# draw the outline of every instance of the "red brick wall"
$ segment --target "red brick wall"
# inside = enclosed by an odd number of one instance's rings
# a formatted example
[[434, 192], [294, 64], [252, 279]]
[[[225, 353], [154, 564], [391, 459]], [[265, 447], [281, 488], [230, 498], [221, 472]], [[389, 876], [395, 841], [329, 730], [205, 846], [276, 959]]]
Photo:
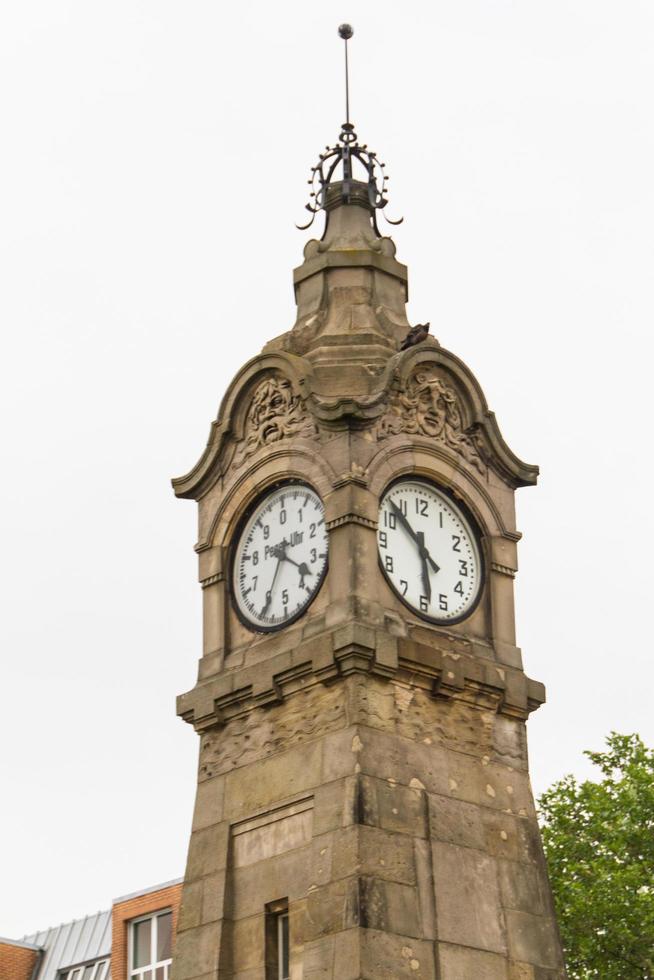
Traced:
[[[112, 937], [111, 970], [112, 980], [126, 980], [128, 969], [128, 925], [130, 921], [144, 915], [168, 908], [172, 909], [173, 917], [172, 923], [173, 945], [175, 940], [178, 915], [181, 897], [182, 883], [131, 898], [114, 904], [112, 908]], [[5, 980], [4, 975], [0, 974], [1, 980]]]
[[35, 964], [41, 953], [37, 950], [0, 941], [0, 980], [31, 980]]

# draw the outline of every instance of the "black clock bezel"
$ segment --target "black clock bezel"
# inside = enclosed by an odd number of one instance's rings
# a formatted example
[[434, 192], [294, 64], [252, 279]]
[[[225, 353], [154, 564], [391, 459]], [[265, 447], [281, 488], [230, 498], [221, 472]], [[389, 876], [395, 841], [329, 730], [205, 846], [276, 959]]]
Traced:
[[324, 512], [324, 503], [321, 495], [312, 484], [305, 480], [299, 480], [290, 478], [273, 483], [266, 487], [251, 503], [240, 518], [230, 544], [229, 553], [227, 589], [232, 607], [241, 624], [253, 633], [265, 634], [278, 632], [288, 627], [305, 615], [320, 592], [329, 567], [329, 535], [327, 531], [327, 558], [323, 569], [319, 577], [314, 591], [305, 606], [282, 623], [270, 626], [256, 624], [249, 620], [240, 608], [236, 596], [234, 577], [235, 566], [238, 547], [246, 525], [254, 513], [268, 496], [283, 487], [300, 487], [311, 491], [319, 499]]
[[376, 531], [377, 543], [378, 565], [388, 586], [405, 608], [425, 622], [440, 626], [454, 625], [468, 619], [474, 612], [480, 603], [486, 584], [486, 563], [483, 542], [484, 538], [478, 523], [467, 504], [449, 489], [426, 477], [402, 474], [388, 483], [380, 495], [378, 515], [381, 508], [381, 503], [385, 496], [397, 485], [405, 482], [420, 483], [448, 498], [462, 514], [477, 545], [480, 566], [479, 587], [473, 603], [459, 616], [446, 618], [439, 618], [428, 615], [418, 610], [406, 600], [396, 588], [388, 576], [382, 560], [379, 544], [379, 524]]

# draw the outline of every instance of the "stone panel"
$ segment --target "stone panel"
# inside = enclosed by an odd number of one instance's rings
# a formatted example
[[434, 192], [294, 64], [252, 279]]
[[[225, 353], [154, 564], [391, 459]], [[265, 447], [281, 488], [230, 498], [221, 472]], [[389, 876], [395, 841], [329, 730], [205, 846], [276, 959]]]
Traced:
[[509, 948], [512, 958], [546, 968], [558, 968], [561, 964], [557, 935], [553, 920], [542, 916], [536, 916], [525, 911], [507, 910], [506, 914]]
[[227, 776], [225, 792], [225, 816], [232, 820], [247, 818], [277, 802], [311, 789], [321, 782], [321, 765], [322, 747], [320, 742], [314, 742], [296, 749], [292, 749], [246, 767], [234, 770]]
[[392, 779], [375, 779], [369, 776], [361, 776], [359, 780], [359, 791], [360, 819], [363, 823], [390, 831], [423, 838], [427, 836], [427, 821], [425, 795], [421, 790], [409, 788], [399, 785]]
[[461, 946], [450, 946], [440, 943], [439, 948], [440, 976], [438, 980], [510, 980], [506, 959], [502, 956]]
[[361, 980], [399, 980], [410, 977], [414, 980], [435, 980], [436, 976], [435, 955], [433, 943], [405, 936], [393, 935], [371, 929], [361, 930], [360, 938], [361, 944]]
[[413, 840], [408, 835], [392, 833], [373, 827], [355, 825], [341, 831], [334, 839], [332, 873], [334, 879], [356, 874], [377, 877], [413, 886], [416, 881]]
[[496, 862], [482, 852], [449, 844], [434, 842], [432, 846], [434, 881], [439, 939], [446, 942], [504, 954], [506, 950], [505, 928], [501, 908]]

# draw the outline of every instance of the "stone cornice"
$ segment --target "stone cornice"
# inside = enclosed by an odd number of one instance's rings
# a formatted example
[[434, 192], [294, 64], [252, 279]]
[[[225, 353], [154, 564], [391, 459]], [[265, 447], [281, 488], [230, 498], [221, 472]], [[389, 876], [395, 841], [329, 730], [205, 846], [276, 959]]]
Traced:
[[461, 701], [480, 709], [494, 711], [523, 720], [546, 700], [543, 685], [527, 677], [523, 672], [474, 655], [455, 653], [447, 649], [393, 636], [353, 622], [314, 638], [260, 663], [225, 672], [198, 685], [191, 691], [178, 697], [178, 714], [199, 732], [224, 724], [233, 718], [244, 716], [254, 709], [282, 702], [298, 691], [319, 683], [331, 684], [352, 673], [367, 674], [400, 681], [427, 691], [435, 698]]

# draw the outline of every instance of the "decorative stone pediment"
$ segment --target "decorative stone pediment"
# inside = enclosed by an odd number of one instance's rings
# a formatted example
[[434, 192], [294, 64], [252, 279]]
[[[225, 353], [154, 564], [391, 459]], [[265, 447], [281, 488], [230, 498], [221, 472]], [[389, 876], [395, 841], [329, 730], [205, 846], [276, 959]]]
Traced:
[[375, 426], [378, 440], [402, 433], [426, 436], [460, 454], [484, 476], [487, 468], [474, 437], [465, 430], [464, 414], [460, 398], [442, 370], [434, 363], [422, 363], [414, 367], [404, 384], [393, 389], [389, 398], [388, 409]]
[[228, 469], [241, 467], [259, 451], [282, 444], [291, 437], [316, 438], [318, 434], [317, 425], [307, 405], [307, 397], [311, 387], [310, 381], [311, 367], [306, 360], [285, 352], [270, 352], [256, 357], [246, 364], [233, 381], [222, 402], [217, 419], [212, 424], [209, 439], [205, 450], [191, 472], [172, 481], [176, 496], [198, 499], [205, 494]]

